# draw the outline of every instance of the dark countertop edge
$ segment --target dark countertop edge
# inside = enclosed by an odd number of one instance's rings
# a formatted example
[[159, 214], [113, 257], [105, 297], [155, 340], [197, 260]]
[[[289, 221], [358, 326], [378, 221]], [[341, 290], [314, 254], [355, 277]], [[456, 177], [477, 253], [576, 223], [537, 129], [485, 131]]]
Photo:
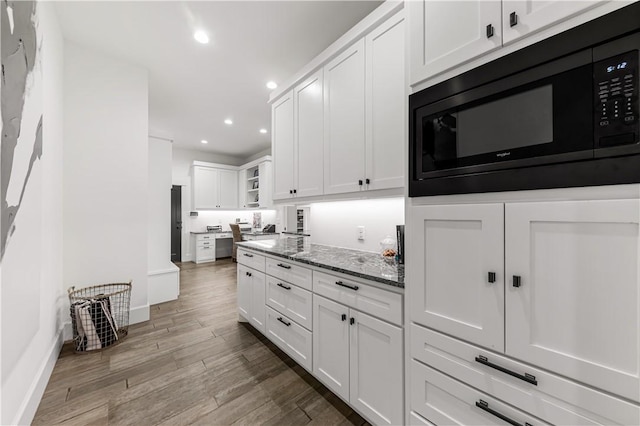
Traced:
[[345, 274], [348, 275], [388, 285], [392, 287], [399, 288], [404, 290], [404, 284], [394, 280], [363, 274], [356, 272], [325, 264], [319, 263], [282, 254], [272, 252], [267, 249], [251, 246], [246, 243], [252, 243], [249, 241], [236, 243], [239, 247], [286, 259], [296, 262], [318, 267], [324, 269]]

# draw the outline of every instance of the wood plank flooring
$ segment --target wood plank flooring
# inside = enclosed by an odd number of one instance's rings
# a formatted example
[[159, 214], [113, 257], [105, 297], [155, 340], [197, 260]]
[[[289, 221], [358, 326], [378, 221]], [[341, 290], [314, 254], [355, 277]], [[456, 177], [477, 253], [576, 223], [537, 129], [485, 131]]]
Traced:
[[236, 264], [225, 258], [212, 264], [184, 263], [180, 265], [181, 294], [178, 300], [151, 306], [151, 319], [147, 322], [130, 326], [129, 335], [118, 345], [96, 353], [74, 354], [71, 345], [64, 345], [34, 419], [33, 425], [63, 424], [68, 425], [231, 425], [306, 425], [367, 424], [362, 418], [251, 326], [237, 322], [236, 291]]

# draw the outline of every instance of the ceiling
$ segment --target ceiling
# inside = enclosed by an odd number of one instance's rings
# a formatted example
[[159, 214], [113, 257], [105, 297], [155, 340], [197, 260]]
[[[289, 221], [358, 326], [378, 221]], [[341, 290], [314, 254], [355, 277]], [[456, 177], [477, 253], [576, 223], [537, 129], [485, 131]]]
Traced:
[[[138, 1], [105, 2], [91, 1], [55, 2], [65, 39], [87, 46], [146, 68], [149, 72], [149, 135], [173, 140], [175, 147], [213, 152], [243, 158], [269, 148], [271, 141], [271, 111], [267, 101], [271, 90], [266, 87], [266, 81], [284, 82], [354, 25], [383, 2], [377, 1]], [[192, 35], [197, 28], [207, 32], [211, 41], [207, 44], [197, 43]], [[228, 117], [233, 120], [232, 126], [223, 123]], [[261, 128], [268, 129], [266, 134], [258, 133]]]

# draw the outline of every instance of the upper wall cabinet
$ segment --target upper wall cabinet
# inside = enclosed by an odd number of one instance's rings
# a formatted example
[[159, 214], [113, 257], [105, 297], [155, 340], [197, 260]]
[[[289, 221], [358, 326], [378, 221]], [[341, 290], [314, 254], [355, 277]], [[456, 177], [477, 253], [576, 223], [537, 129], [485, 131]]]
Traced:
[[365, 181], [368, 189], [384, 189], [404, 186], [405, 134], [406, 121], [405, 116], [406, 92], [405, 75], [405, 14], [400, 12], [370, 33], [365, 39], [366, 77], [366, 113], [365, 117], [366, 141]]
[[530, 33], [556, 23], [576, 14], [584, 11], [597, 5], [604, 1], [569, 1], [557, 0], [553, 1], [545, 0], [505, 0], [503, 3], [502, 13], [503, 31], [503, 43], [506, 44], [516, 40]]
[[410, 47], [410, 69], [412, 82], [423, 80], [473, 58], [498, 48], [502, 46], [502, 5], [500, 1], [491, 1], [476, 0], [472, 1], [407, 1], [407, 10], [409, 15]]
[[270, 208], [272, 205], [272, 181], [271, 177], [272, 171], [272, 165], [270, 160], [263, 160], [250, 163], [242, 167], [238, 174], [239, 198], [239, 207], [244, 208]]
[[274, 162], [274, 170], [273, 172], [274, 181], [273, 200], [288, 198], [293, 194], [294, 184], [294, 127], [293, 104], [293, 90], [284, 95], [272, 105], [272, 151]]
[[404, 12], [401, 11], [375, 29], [363, 39], [325, 66], [325, 194], [403, 187], [404, 182], [405, 99]]
[[302, 196], [314, 196], [323, 194], [323, 73], [320, 69], [282, 98], [272, 106], [272, 117], [275, 130], [273, 148], [275, 163], [274, 177], [275, 181], [274, 199], [284, 199]]
[[404, 149], [406, 118], [405, 48], [404, 11], [395, 12], [402, 5], [390, 5], [385, 5], [387, 17], [379, 20], [368, 29], [358, 28], [362, 35], [342, 44], [341, 52], [330, 60], [318, 61], [314, 71], [306, 75], [292, 90], [281, 95], [272, 103], [274, 174], [274, 200], [392, 188], [401, 188], [404, 184]]
[[217, 209], [231, 209], [238, 208], [238, 172], [234, 170], [221, 169], [202, 166], [193, 166], [193, 190], [194, 196], [193, 203], [194, 209], [208, 210]]
[[358, 191], [364, 182], [365, 168], [365, 40], [362, 39], [348, 49], [325, 66], [324, 108], [325, 114], [324, 128], [325, 132], [324, 148], [325, 158], [324, 169], [325, 193], [337, 193]]
[[407, 2], [409, 25], [410, 85], [416, 84], [517, 40], [523, 37], [565, 20], [600, 4], [604, 1], [522, 0], [512, 0], [496, 1], [491, 0], [447, 1], [416, 0]]

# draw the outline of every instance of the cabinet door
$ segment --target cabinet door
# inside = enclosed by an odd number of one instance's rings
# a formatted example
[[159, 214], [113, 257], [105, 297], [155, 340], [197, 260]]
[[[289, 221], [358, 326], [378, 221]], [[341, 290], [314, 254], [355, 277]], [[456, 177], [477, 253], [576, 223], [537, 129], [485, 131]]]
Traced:
[[293, 92], [290, 91], [272, 105], [272, 135], [273, 141], [272, 145], [273, 157], [273, 199], [283, 199], [291, 197], [290, 191], [294, 190], [294, 132], [293, 99]]
[[295, 171], [297, 177], [295, 187], [297, 196], [310, 196], [321, 195], [323, 190], [323, 82], [322, 69], [313, 75], [306, 81], [294, 89], [294, 112], [296, 156], [297, 163]]
[[403, 423], [403, 350], [402, 329], [374, 318], [366, 314], [351, 309], [349, 321], [353, 318], [350, 335], [350, 402], [356, 409], [365, 415], [376, 424], [398, 425]]
[[[503, 3], [503, 43], [507, 44], [524, 36], [566, 19], [595, 6], [603, 2], [592, 0], [573, 1], [555, 0], [505, 0]], [[515, 13], [515, 20], [511, 17]]]
[[364, 183], [365, 175], [365, 65], [364, 38], [356, 43], [324, 67], [324, 116], [325, 120], [324, 145], [324, 192], [328, 194], [359, 191], [362, 187], [359, 182]]
[[313, 295], [313, 374], [330, 389], [347, 401], [349, 397], [349, 324], [348, 318], [349, 309], [341, 304], [336, 303], [317, 295]]
[[[410, 83], [414, 84], [419, 82], [500, 47], [502, 42], [501, 30], [502, 12], [502, 2], [490, 0], [450, 1], [434, 1], [421, 0], [407, 2], [407, 7], [410, 30], [409, 40], [410, 72]], [[486, 29], [490, 24], [493, 35]]]
[[194, 209], [213, 209], [217, 208], [219, 196], [219, 179], [218, 170], [210, 168], [197, 166], [193, 168]]
[[366, 50], [366, 177], [369, 183], [367, 189], [380, 189], [400, 187], [404, 185], [405, 134], [406, 120], [405, 115], [405, 84], [404, 11], [401, 11], [368, 35], [365, 40]]
[[248, 321], [250, 320], [250, 315], [252, 300], [252, 282], [249, 276], [250, 269], [242, 265], [238, 264], [237, 269], [237, 298], [238, 312], [242, 317]]
[[504, 347], [504, 241], [503, 204], [478, 204], [474, 205], [423, 206], [414, 208], [412, 212], [412, 227], [411, 246], [414, 263], [411, 278], [415, 289], [408, 301], [413, 321], [456, 337], [501, 352]]
[[640, 210], [638, 200], [605, 200], [599, 201], [520, 203], [507, 204], [505, 213], [506, 235], [506, 354], [635, 401], [640, 401], [640, 373], [638, 367], [640, 356], [639, 248], [640, 240], [638, 225]]
[[251, 283], [251, 300], [250, 323], [263, 334], [265, 333], [265, 274], [254, 270], [250, 270], [251, 276], [250, 275]]
[[238, 208], [238, 172], [231, 170], [219, 170], [219, 183], [220, 187], [218, 204], [219, 208]]

